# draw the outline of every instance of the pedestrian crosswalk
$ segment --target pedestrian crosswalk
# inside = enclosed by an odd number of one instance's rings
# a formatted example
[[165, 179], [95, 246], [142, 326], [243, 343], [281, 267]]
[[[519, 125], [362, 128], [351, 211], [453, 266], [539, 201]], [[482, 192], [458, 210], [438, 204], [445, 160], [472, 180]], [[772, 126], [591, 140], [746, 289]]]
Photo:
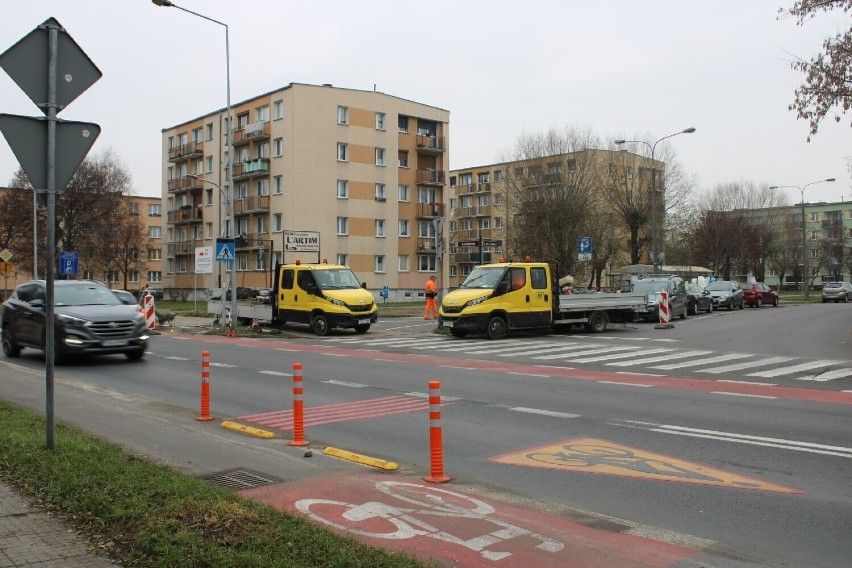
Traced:
[[328, 341], [360, 349], [429, 351], [450, 354], [462, 354], [506, 359], [513, 358], [540, 364], [598, 364], [607, 368], [656, 373], [663, 371], [675, 372], [686, 371], [711, 375], [733, 374], [739, 377], [761, 379], [786, 378], [803, 381], [823, 382], [852, 377], [852, 361], [822, 359], [816, 360], [786, 356], [771, 356], [743, 353], [721, 353], [705, 350], [678, 348], [671, 343], [656, 340], [617, 344], [599, 340], [579, 338], [568, 338], [556, 341], [544, 338], [524, 338], [495, 341], [484, 339], [457, 339], [439, 336], [426, 338], [421, 337], [377, 338], [359, 336], [355, 337], [328, 337]]

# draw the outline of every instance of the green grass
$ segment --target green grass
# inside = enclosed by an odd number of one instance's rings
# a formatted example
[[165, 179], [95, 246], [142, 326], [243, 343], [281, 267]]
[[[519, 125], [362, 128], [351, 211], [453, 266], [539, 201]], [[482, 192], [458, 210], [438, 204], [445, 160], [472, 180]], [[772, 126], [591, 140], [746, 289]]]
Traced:
[[0, 401], [0, 478], [35, 498], [39, 506], [60, 515], [81, 530], [95, 546], [128, 567], [246, 567], [418, 567], [427, 565], [408, 556], [389, 553], [337, 535], [304, 520], [212, 486], [198, 479], [188, 477], [136, 455], [127, 454], [118, 447], [60, 422], [55, 428], [55, 450], [45, 450], [45, 425], [42, 417]]

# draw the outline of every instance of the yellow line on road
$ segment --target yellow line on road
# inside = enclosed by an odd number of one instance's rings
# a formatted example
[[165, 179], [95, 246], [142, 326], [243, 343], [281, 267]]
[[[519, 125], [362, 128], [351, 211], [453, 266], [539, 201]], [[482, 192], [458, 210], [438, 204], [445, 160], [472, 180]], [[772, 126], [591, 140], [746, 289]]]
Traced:
[[222, 427], [258, 437], [263, 438], [274, 438], [276, 433], [244, 425], [229, 421], [223, 421], [221, 424]]
[[397, 470], [399, 467], [397, 463], [358, 454], [344, 450], [332, 447], [325, 447], [324, 454], [371, 466], [387, 470]]

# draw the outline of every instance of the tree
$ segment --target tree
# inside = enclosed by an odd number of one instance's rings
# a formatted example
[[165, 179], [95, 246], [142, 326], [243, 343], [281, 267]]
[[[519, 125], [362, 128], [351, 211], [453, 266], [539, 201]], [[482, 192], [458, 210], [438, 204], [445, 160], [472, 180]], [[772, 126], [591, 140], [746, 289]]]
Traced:
[[[834, 120], [840, 123], [841, 115], [849, 111], [852, 103], [852, 26], [847, 29], [823, 40], [822, 51], [808, 61], [797, 57], [791, 64], [792, 69], [804, 73], [804, 82], [794, 92], [794, 101], [788, 109], [797, 112], [797, 118], [808, 120], [810, 127], [808, 141], [817, 133], [820, 123], [830, 113], [835, 113]], [[778, 13], [787, 14], [797, 19], [796, 23], [800, 26], [820, 12], [828, 12], [834, 10], [841, 10], [847, 14], [852, 8], [852, 0], [796, 0], [788, 10], [780, 9]]]

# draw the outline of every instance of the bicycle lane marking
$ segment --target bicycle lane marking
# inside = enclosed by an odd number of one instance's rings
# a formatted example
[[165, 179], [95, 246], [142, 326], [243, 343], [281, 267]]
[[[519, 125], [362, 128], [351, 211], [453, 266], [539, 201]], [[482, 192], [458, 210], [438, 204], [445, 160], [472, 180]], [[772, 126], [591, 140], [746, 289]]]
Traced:
[[464, 493], [449, 485], [434, 486], [414, 478], [349, 472], [331, 474], [240, 491], [244, 496], [329, 526], [334, 531], [359, 538], [373, 545], [450, 565], [478, 566], [567, 565], [602, 568], [616, 566], [645, 567], [649, 568], [670, 566], [697, 555], [701, 551], [636, 535], [598, 529], [554, 515]]

